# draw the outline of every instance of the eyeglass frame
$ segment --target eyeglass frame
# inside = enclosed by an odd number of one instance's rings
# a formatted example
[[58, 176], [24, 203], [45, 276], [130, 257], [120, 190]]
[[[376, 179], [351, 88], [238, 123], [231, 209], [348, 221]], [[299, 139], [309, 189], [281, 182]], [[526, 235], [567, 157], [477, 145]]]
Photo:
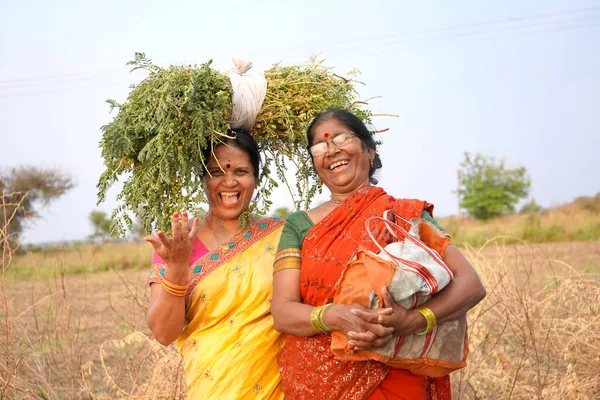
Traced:
[[[320, 142], [309, 147], [308, 150], [312, 157], [317, 157], [327, 153], [329, 147], [329, 143], [332, 143], [336, 149], [343, 147], [349, 144], [349, 141], [343, 144], [339, 145], [335, 143], [335, 139], [342, 137], [347, 137], [348, 134], [350, 138], [359, 138], [355, 133], [351, 131], [346, 132], [340, 132], [330, 139], [325, 141]], [[313, 154], [313, 149], [318, 146], [324, 148], [324, 151], [317, 154]], [[326, 146], [320, 146], [324, 144]]]

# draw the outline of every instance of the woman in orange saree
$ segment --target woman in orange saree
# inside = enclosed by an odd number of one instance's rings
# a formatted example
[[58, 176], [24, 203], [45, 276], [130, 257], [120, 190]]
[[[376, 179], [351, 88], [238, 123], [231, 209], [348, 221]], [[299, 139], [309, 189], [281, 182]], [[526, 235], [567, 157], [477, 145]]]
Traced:
[[[406, 220], [416, 217], [432, 220], [432, 205], [420, 200], [393, 198], [380, 188], [371, 186], [374, 171], [381, 166], [372, 137], [362, 122], [352, 114], [342, 110], [332, 110], [318, 116], [309, 129], [309, 150], [320, 178], [332, 193], [331, 200], [307, 212], [301, 211], [290, 215], [283, 230], [274, 267], [274, 291], [272, 309], [276, 329], [287, 334], [286, 342], [279, 358], [279, 367], [286, 399], [367, 399], [381, 400], [402, 399], [449, 399], [451, 395], [449, 377], [431, 378], [412, 374], [406, 370], [394, 369], [376, 361], [344, 361], [336, 358], [330, 349], [332, 331], [341, 331], [356, 349], [380, 348], [391, 335], [404, 336], [429, 330], [430, 321], [422, 313], [397, 306], [387, 298], [385, 309], [369, 310], [359, 305], [332, 304], [338, 282], [345, 266], [359, 249], [377, 251], [364, 229], [366, 219], [391, 209]], [[424, 305], [437, 319], [438, 323], [455, 319], [463, 315], [486, 295], [475, 271], [454, 245], [450, 245], [438, 250], [454, 274], [454, 281]]]

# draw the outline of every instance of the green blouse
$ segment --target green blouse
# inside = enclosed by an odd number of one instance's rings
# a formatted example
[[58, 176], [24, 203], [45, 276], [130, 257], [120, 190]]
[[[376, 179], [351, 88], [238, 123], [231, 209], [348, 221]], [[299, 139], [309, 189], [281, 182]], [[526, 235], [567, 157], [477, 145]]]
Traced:
[[[309, 230], [314, 226], [313, 222], [305, 211], [298, 211], [289, 215], [283, 228], [281, 237], [278, 248], [278, 252], [285, 249], [301, 249], [302, 243]], [[423, 210], [421, 218], [431, 223], [441, 230], [443, 229], [427, 210]]]

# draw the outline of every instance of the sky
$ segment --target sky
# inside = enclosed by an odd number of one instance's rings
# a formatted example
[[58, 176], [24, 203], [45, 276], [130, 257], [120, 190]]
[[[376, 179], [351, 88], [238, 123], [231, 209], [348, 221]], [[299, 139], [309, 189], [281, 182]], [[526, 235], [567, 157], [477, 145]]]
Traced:
[[[277, 62], [291, 66], [317, 54], [340, 75], [357, 68], [365, 85], [358, 88], [362, 98], [381, 96], [369, 105], [374, 112], [398, 114], [398, 118], [380, 117], [373, 121], [377, 129], [390, 128], [380, 136], [383, 167], [378, 176], [380, 185], [393, 196], [420, 198], [434, 203], [436, 216], [454, 215], [458, 210], [456, 173], [465, 151], [506, 160], [509, 166], [525, 165], [532, 181], [531, 196], [545, 208], [600, 192], [600, 170], [597, 159], [600, 146], [600, 1], [509, 0], [500, 2], [464, 1], [270, 1], [114, 1], [0, 1], [0, 169], [26, 164], [62, 169], [72, 175], [77, 187], [41, 210], [41, 218], [28, 225], [23, 237], [25, 244], [84, 239], [93, 231], [87, 216], [95, 208], [109, 213], [116, 205], [114, 190], [104, 204], [96, 205], [96, 184], [104, 166], [100, 154], [101, 127], [112, 119], [106, 99], [126, 100], [129, 85], [140, 81], [140, 74], [131, 74], [125, 64], [138, 52], [144, 52], [158, 65], [201, 63], [213, 58], [216, 68], [228, 68], [232, 55], [252, 60], [255, 71], [265, 70]], [[274, 208], [292, 205], [284, 191], [273, 194]], [[326, 191], [316, 201], [329, 198]]]

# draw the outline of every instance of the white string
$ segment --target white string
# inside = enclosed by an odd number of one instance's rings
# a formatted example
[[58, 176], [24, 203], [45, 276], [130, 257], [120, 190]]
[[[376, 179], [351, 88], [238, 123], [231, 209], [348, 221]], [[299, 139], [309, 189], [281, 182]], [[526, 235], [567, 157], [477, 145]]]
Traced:
[[233, 105], [231, 120], [229, 122], [232, 129], [242, 129], [249, 132], [253, 129], [258, 113], [266, 96], [267, 84], [264, 74], [246, 75], [253, 65], [250, 61], [235, 57], [232, 57], [233, 67], [223, 73], [230, 78], [233, 91], [232, 101]]

